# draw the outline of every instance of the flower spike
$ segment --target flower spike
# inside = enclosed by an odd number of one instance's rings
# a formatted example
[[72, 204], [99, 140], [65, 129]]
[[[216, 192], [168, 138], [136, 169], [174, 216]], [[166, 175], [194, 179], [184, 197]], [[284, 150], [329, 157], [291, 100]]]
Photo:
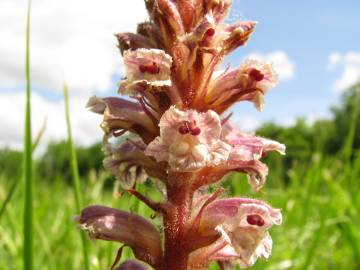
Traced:
[[[217, 186], [228, 174], [235, 172], [245, 173], [252, 188], [258, 192], [265, 184], [269, 168], [261, 161], [272, 150], [285, 155], [285, 145], [272, 140], [239, 131], [230, 121], [232, 113], [228, 112], [236, 102], [249, 101], [260, 111], [263, 109], [265, 96], [269, 90], [275, 87], [278, 81], [276, 73], [270, 64], [247, 58], [239, 67], [219, 71], [220, 63], [226, 56], [247, 43], [255, 29], [256, 21], [243, 21], [228, 25], [225, 21], [233, 0], [144, 0], [149, 16], [148, 20], [139, 24], [136, 33], [121, 33], [115, 35], [124, 61], [125, 73], [119, 85], [119, 93], [129, 97], [89, 98], [88, 107], [91, 111], [103, 115], [102, 128], [104, 132], [103, 151], [105, 155], [104, 167], [113, 174], [123, 189], [148, 206], [162, 219], [161, 234], [152, 223], [138, 215], [102, 206], [91, 206], [83, 210], [79, 218], [80, 226], [94, 238], [124, 243], [132, 248], [136, 258], [148, 264], [156, 270], [205, 270], [211, 262], [218, 262], [222, 268], [227, 270], [238, 264], [243, 268], [250, 267], [260, 258], [268, 259], [273, 244], [268, 230], [274, 225], [280, 225], [282, 220], [280, 211], [261, 201], [247, 198], [219, 198], [223, 190]], [[146, 180], [151, 181], [163, 196], [159, 202], [134, 189]], [[145, 266], [134, 260], [127, 261], [115, 268], [121, 258], [121, 248], [111, 269], [124, 270], [146, 270]], [[217, 191], [211, 193], [215, 185]]]

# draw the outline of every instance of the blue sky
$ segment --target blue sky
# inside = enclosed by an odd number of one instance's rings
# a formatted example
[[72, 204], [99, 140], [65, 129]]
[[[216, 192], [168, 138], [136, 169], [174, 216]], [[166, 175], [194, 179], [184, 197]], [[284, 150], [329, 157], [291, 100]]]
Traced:
[[259, 115], [248, 106], [238, 106], [240, 113], [250, 114], [257, 118], [269, 120], [283, 121], [296, 116], [302, 116], [306, 117], [310, 115], [320, 117], [328, 115], [329, 107], [339, 101], [339, 92], [334, 91], [333, 84], [341, 75], [342, 69], [329, 70], [329, 56], [335, 52], [344, 54], [350, 51], [360, 52], [360, 1], [351, 0], [333, 1], [318, 0], [314, 1], [285, 1], [244, 0], [235, 2], [230, 18], [240, 18], [259, 21], [256, 31], [248, 45], [234, 53], [229, 59], [235, 66], [243, 56], [253, 52], [267, 53], [278, 49], [285, 51], [295, 66], [294, 75], [292, 79], [282, 82], [272, 91], [267, 95], [265, 111]]
[[[360, 78], [360, 1], [348, 0], [287, 1], [283, 0], [234, 0], [229, 22], [241, 20], [254, 20], [259, 22], [252, 37], [246, 46], [239, 49], [226, 59], [224, 64], [229, 63], [234, 67], [239, 66], [246, 56], [256, 54], [268, 58], [275, 53], [283, 55], [287, 64], [281, 68], [289, 73], [286, 78], [281, 80], [279, 85], [268, 93], [264, 111], [260, 114], [249, 103], [241, 103], [234, 108], [236, 121], [245, 129], [250, 129], [265, 121], [275, 121], [281, 124], [292, 124], [297, 117], [303, 117], [310, 120], [329, 116], [329, 107], [339, 102], [342, 90]], [[114, 33], [135, 30], [137, 22], [143, 21], [146, 17], [143, 0], [129, 0], [124, 7], [124, 0], [91, 1], [83, 0], [34, 0], [33, 5], [31, 50], [34, 108], [33, 113], [34, 133], [41, 128], [44, 118], [48, 118], [48, 140], [60, 139], [65, 136], [65, 124], [63, 116], [62, 85], [64, 76], [70, 87], [72, 100], [74, 133], [78, 142], [88, 144], [100, 139], [101, 133], [98, 127], [100, 119], [92, 115], [84, 108], [87, 98], [95, 93], [101, 96], [116, 95], [116, 86], [123, 69], [120, 55], [116, 47]], [[2, 38], [0, 46], [0, 124], [2, 131], [0, 135], [0, 145], [18, 146], [22, 143], [24, 76], [24, 43], [26, 0], [2, 0], [0, 4], [0, 34]], [[17, 109], [9, 114], [15, 102]], [[294, 67], [286, 69], [289, 64]]]

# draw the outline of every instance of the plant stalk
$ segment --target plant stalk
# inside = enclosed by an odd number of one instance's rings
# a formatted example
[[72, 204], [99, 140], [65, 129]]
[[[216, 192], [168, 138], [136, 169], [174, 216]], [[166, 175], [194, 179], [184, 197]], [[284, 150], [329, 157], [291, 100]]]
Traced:
[[164, 214], [165, 241], [164, 260], [164, 265], [161, 270], [188, 270], [188, 260], [189, 254], [185, 246], [186, 240], [186, 234], [191, 208], [193, 197], [193, 193], [190, 187], [192, 186], [187, 184], [188, 181], [179, 181], [179, 179], [169, 179], [167, 189], [168, 201], [173, 207], [172, 209]]

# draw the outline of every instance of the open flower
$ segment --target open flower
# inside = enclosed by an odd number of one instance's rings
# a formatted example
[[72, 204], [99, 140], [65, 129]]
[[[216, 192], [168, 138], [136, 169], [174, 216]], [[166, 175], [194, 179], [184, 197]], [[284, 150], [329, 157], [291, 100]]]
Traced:
[[254, 92], [254, 97], [249, 97], [248, 99], [254, 102], [257, 109], [262, 111], [264, 100], [263, 102], [263, 97], [265, 93], [276, 85], [278, 81], [277, 76], [274, 70], [271, 65], [272, 64], [263, 63], [257, 60], [251, 59], [247, 59], [244, 63], [240, 68], [243, 74], [248, 76], [247, 84], [248, 82], [248, 88], [260, 89]]
[[227, 160], [230, 150], [230, 146], [220, 139], [221, 133], [221, 124], [219, 116], [214, 111], [208, 111], [204, 113], [200, 113], [194, 110], [182, 111], [173, 106], [167, 111], [166, 111], [160, 120], [160, 136], [149, 144], [145, 152], [147, 155], [155, 157], [158, 162], [166, 160], [174, 171], [194, 171], [206, 166], [213, 166], [218, 164]]
[[133, 86], [140, 82], [144, 82], [150, 85], [155, 86], [167, 86], [171, 85], [170, 76], [171, 71], [170, 70], [172, 63], [172, 59], [170, 55], [166, 54], [163, 50], [155, 49], [142, 49], [144, 48], [131, 51], [133, 50], [128, 50], [124, 52], [124, 61], [126, 72], [126, 79], [121, 82], [120, 89], [121, 93], [128, 94], [134, 92]]
[[248, 59], [237, 69], [227, 69], [221, 74], [214, 77], [210, 83], [206, 98], [207, 108], [212, 109], [219, 113], [222, 113], [235, 103], [239, 101], [249, 101], [253, 103], [257, 109], [261, 111], [263, 109], [264, 97], [268, 90], [276, 86], [277, 82], [277, 75], [270, 64], [260, 62], [259, 60]]
[[154, 266], [161, 260], [162, 254], [160, 235], [156, 227], [143, 217], [123, 211], [103, 206], [93, 205], [82, 210], [80, 215], [77, 219], [80, 224], [81, 228], [88, 232], [92, 238], [119, 242], [129, 245], [137, 258], [146, 262]]
[[213, 260], [235, 261], [243, 268], [252, 266], [258, 258], [263, 258], [267, 259], [270, 256], [272, 247], [272, 240], [267, 230], [273, 225], [279, 225], [283, 222], [280, 210], [273, 208], [267, 204], [258, 200], [242, 198], [230, 198], [228, 199], [219, 199], [209, 204], [202, 213], [201, 220], [199, 227], [199, 233], [200, 237], [205, 237], [216, 234], [220, 235], [220, 238], [212, 244], [195, 251], [191, 255], [190, 264], [195, 269], [204, 269]]

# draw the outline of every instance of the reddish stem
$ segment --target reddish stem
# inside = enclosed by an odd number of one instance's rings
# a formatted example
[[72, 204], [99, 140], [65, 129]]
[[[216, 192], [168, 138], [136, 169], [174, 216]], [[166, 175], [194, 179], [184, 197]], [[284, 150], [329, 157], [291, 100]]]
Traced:
[[168, 202], [174, 207], [171, 210], [166, 212], [164, 215], [165, 243], [164, 262], [162, 270], [187, 270], [188, 258], [188, 252], [185, 245], [186, 241], [186, 230], [189, 219], [192, 201], [193, 197], [193, 193], [187, 180], [190, 179], [174, 179], [170, 176], [168, 180], [167, 189]]

